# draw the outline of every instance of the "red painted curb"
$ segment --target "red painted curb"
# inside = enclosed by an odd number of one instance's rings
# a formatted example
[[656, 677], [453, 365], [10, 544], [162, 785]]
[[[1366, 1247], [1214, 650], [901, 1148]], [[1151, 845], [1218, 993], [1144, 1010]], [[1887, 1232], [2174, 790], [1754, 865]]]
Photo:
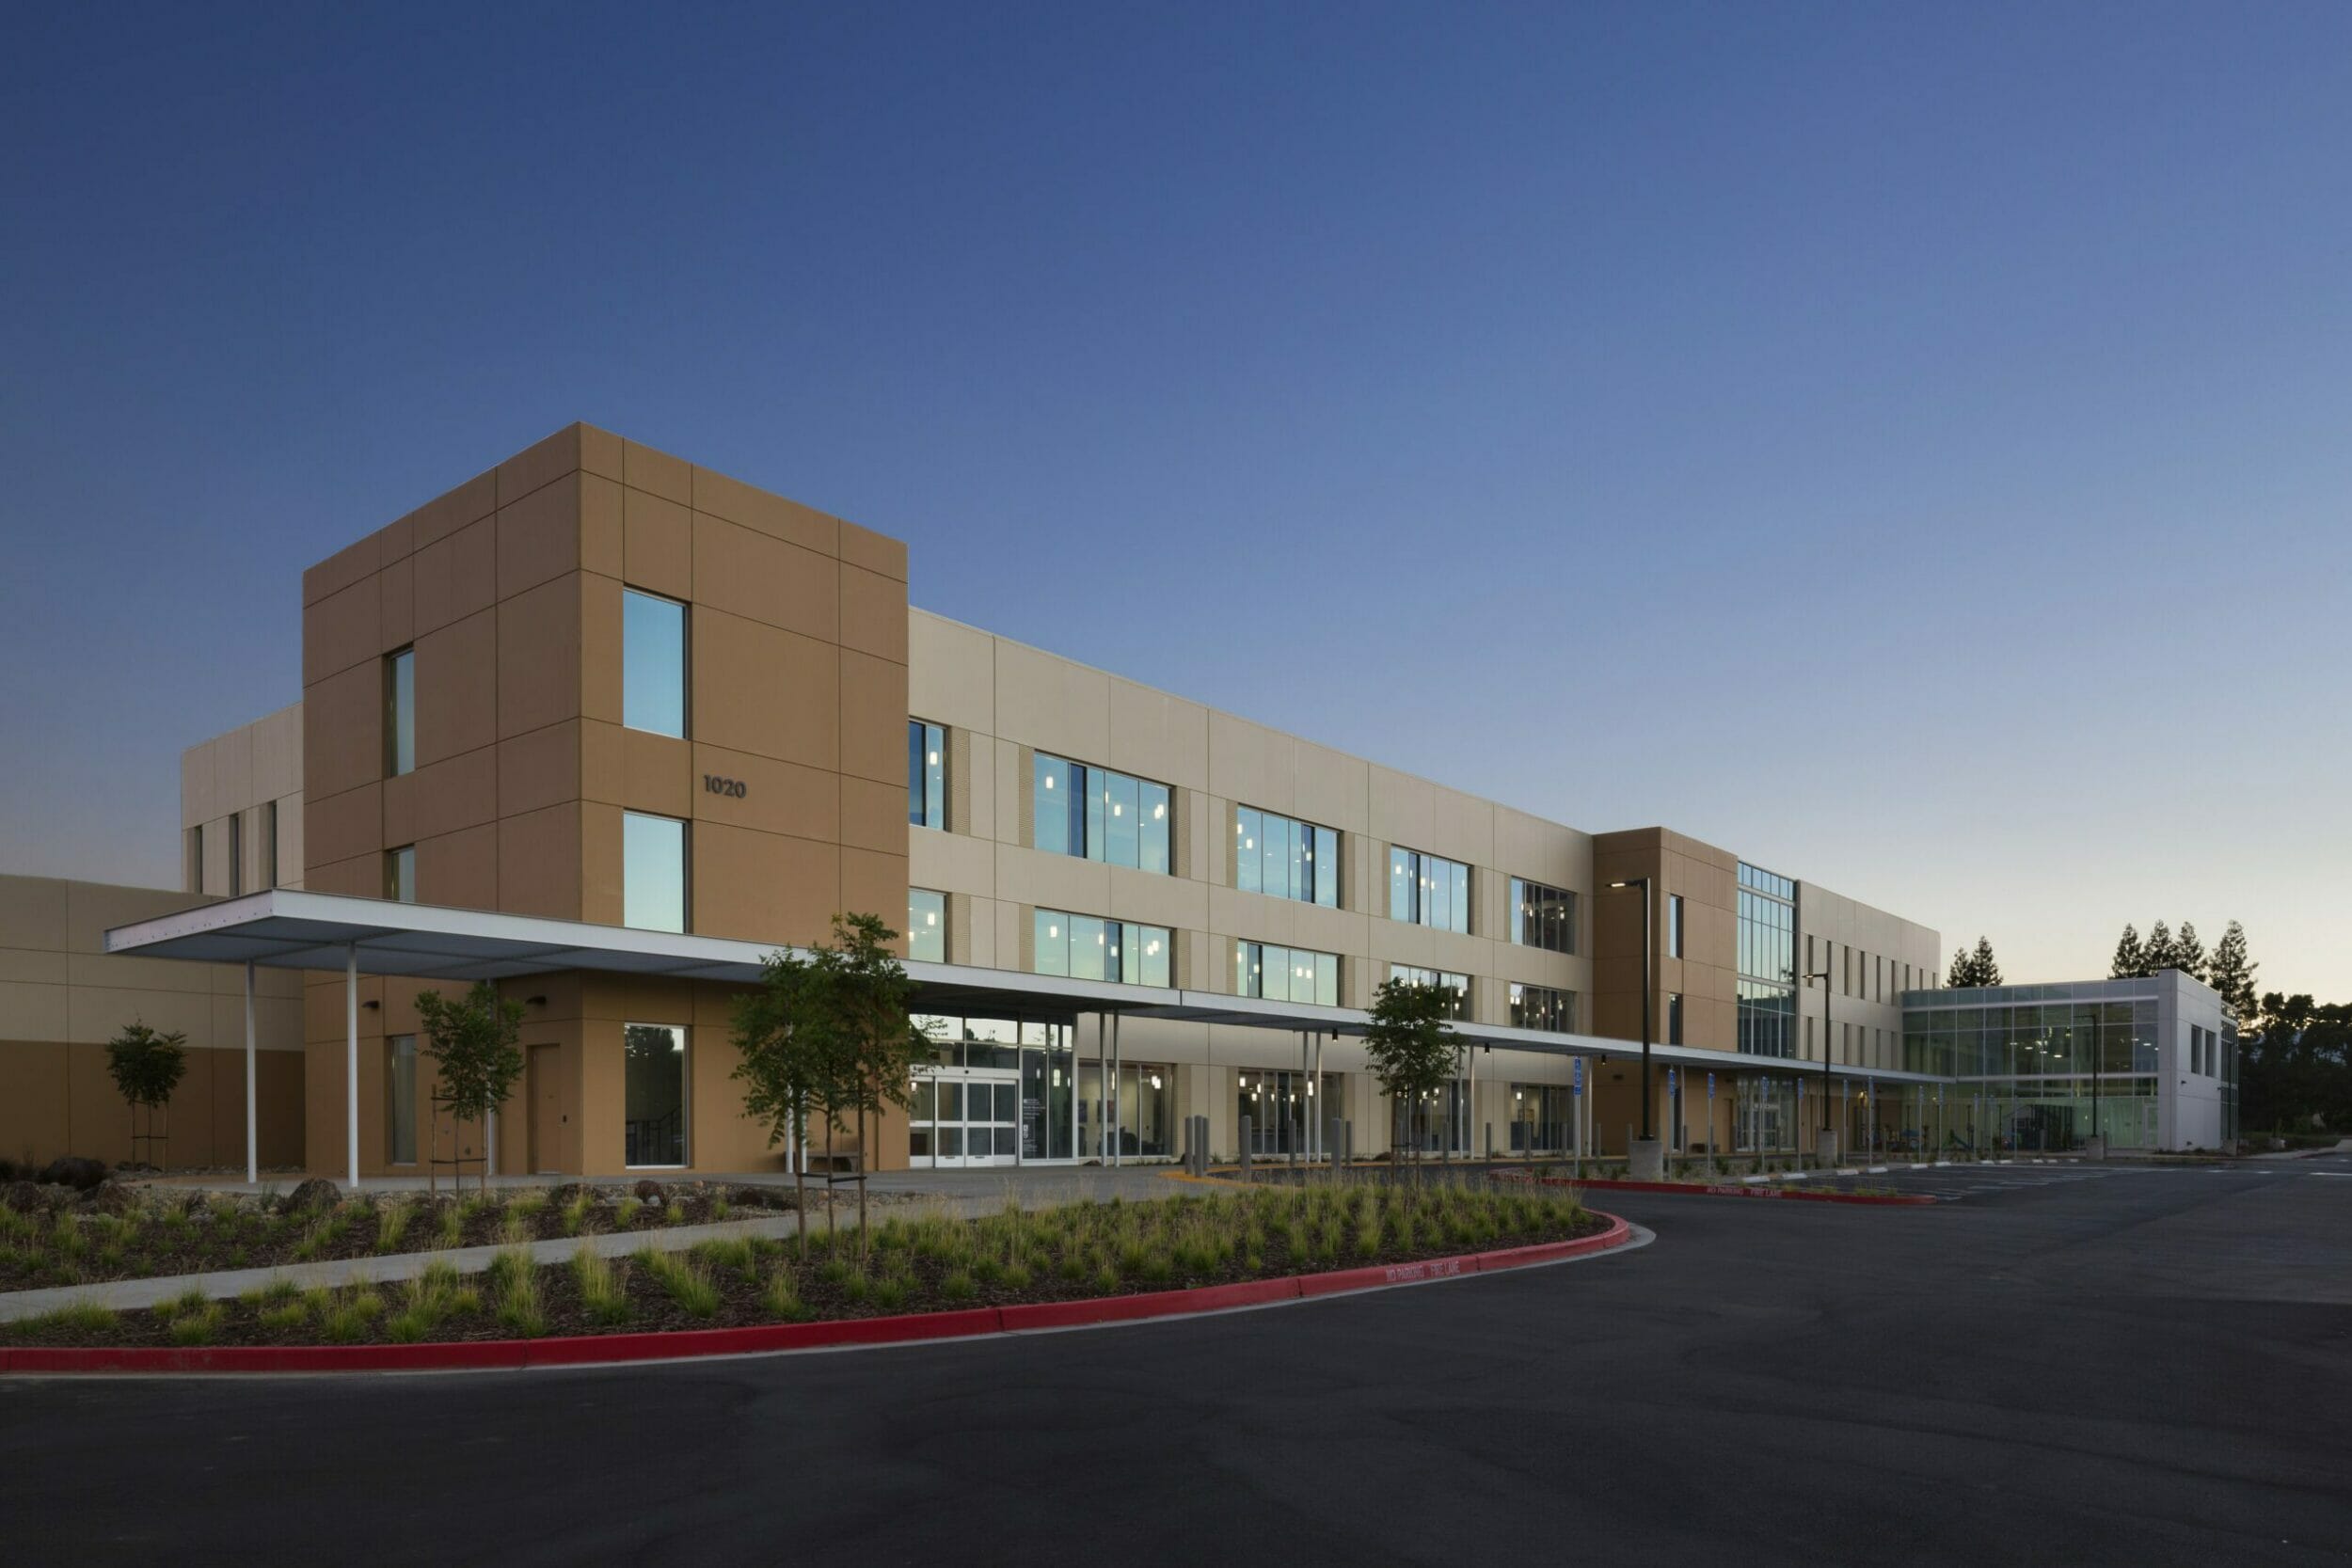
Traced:
[[485, 1370], [609, 1364], [850, 1345], [897, 1343], [1190, 1315], [1515, 1268], [1612, 1248], [1629, 1241], [1631, 1228], [1623, 1218], [1603, 1214], [1611, 1226], [1596, 1235], [1491, 1252], [1311, 1275], [1065, 1303], [1045, 1303], [815, 1323], [509, 1340], [379, 1345], [259, 1347], [0, 1347], [0, 1373], [219, 1373]]
[[1725, 1182], [1705, 1184], [1607, 1180], [1514, 1177], [1510, 1180], [1531, 1180], [1546, 1184], [1622, 1191], [1661, 1193], [1687, 1196], [1724, 1196], [1884, 1206], [1931, 1206], [1942, 1201], [1930, 1195], [1867, 1195], [1808, 1191], [1793, 1187]]

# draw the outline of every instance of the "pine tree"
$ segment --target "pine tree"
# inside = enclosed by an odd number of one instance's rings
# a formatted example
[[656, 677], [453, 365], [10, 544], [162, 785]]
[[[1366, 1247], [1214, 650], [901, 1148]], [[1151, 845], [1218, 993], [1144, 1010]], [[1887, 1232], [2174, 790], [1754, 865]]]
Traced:
[[2259, 1006], [2253, 979], [2259, 968], [2250, 958], [2241, 923], [2232, 919], [2207, 964], [2206, 981], [2235, 1013], [2242, 1026], [2250, 1029]]
[[1994, 987], [2003, 984], [2002, 974], [1988, 939], [1980, 934], [1973, 958], [1974, 979], [1972, 984], [1981, 987]]
[[1946, 984], [1948, 989], [1965, 989], [1974, 985], [1972, 962], [1965, 947], [1955, 949], [1947, 973]]
[[2135, 927], [2127, 922], [2111, 961], [2110, 978], [2138, 977], [2146, 973], [2143, 946]]
[[2175, 967], [2173, 940], [2167, 923], [2159, 919], [2152, 927], [2142, 951], [2142, 974], [2154, 974], [2167, 968]]
[[2194, 979], [2203, 980], [2207, 962], [2207, 955], [2192, 923], [2185, 921], [2174, 940], [2172, 949], [2173, 966]]

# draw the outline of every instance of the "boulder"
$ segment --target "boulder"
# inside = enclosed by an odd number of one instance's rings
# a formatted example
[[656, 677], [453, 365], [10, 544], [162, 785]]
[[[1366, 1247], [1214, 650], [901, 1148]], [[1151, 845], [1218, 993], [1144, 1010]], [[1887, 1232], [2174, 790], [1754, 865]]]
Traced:
[[666, 1203], [667, 1194], [661, 1183], [652, 1179], [639, 1179], [632, 1190], [634, 1195], [641, 1202], [650, 1205], [659, 1206]]
[[15, 1180], [8, 1185], [4, 1198], [0, 1198], [9, 1210], [24, 1213], [38, 1213], [47, 1207], [46, 1196], [40, 1186], [28, 1180]]
[[83, 1212], [120, 1216], [135, 1207], [136, 1199], [132, 1190], [116, 1181], [107, 1180], [83, 1194], [76, 1206]]
[[601, 1201], [602, 1194], [593, 1185], [580, 1182], [565, 1182], [553, 1187], [548, 1193], [548, 1201], [551, 1207], [561, 1210], [584, 1197], [593, 1205]]
[[52, 1161], [39, 1177], [43, 1183], [68, 1186], [79, 1191], [87, 1191], [106, 1180], [108, 1174], [106, 1165], [98, 1160], [71, 1156], [62, 1156]]
[[321, 1178], [313, 1177], [305, 1180], [282, 1199], [279, 1207], [282, 1213], [294, 1213], [309, 1210], [326, 1211], [341, 1200], [341, 1191], [333, 1181]]

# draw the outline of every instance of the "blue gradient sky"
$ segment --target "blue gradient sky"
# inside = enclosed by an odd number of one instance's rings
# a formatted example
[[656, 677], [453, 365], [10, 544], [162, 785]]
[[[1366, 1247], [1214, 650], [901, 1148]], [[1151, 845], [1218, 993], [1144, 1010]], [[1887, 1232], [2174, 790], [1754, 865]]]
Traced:
[[726, 8], [677, 24], [616, 7], [135, 11], [90, 6], [16, 14], [0, 80], [0, 868], [174, 882], [178, 752], [298, 695], [296, 563], [315, 559], [576, 417], [614, 428], [910, 540], [918, 604], [1591, 830], [1661, 822], [1997, 949], [2016, 979], [2100, 973], [2122, 921], [2246, 922], [2265, 984], [2352, 998], [2352, 747], [2344, 635], [2352, 539], [2352, 6], [2171, 7], [2122, 6], [1290, 7]]

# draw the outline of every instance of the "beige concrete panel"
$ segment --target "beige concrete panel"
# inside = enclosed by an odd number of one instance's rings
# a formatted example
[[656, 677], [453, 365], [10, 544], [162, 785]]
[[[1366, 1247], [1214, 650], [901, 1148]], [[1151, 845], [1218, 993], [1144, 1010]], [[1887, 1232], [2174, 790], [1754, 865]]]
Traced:
[[1300, 740], [1294, 745], [1294, 812], [1299, 818], [1346, 833], [1366, 832], [1369, 822], [1369, 764], [1347, 754]]
[[581, 562], [581, 493], [579, 474], [572, 472], [501, 506], [496, 517], [498, 594], [503, 600], [578, 569]]
[[[211, 991], [207, 971], [212, 967], [177, 960], [79, 951], [40, 956], [65, 961], [67, 985], [172, 991]], [[51, 1031], [26, 1032], [22, 1038], [65, 1037]]]
[[224, 734], [213, 742], [214, 782], [216, 793], [215, 808], [206, 820], [230, 815], [255, 804], [250, 726]]
[[371, 577], [381, 566], [379, 540], [372, 534], [358, 541], [306, 570], [303, 576], [303, 604], [312, 606]]
[[549, 581], [501, 603], [497, 612], [497, 733], [501, 739], [580, 716], [583, 665], [581, 634], [582, 596], [580, 581], [568, 577]]
[[[580, 712], [584, 717], [618, 725], [624, 718], [623, 673], [624, 643], [623, 589], [617, 578], [582, 572], [578, 579], [580, 592]], [[699, 630], [691, 609], [688, 615], [689, 666], [691, 670]], [[694, 729], [695, 718], [691, 709], [687, 719], [690, 734]]]
[[[70, 1035], [69, 988], [62, 984], [38, 984], [8, 980], [0, 982], [0, 1040], [66, 1040]], [[0, 1054], [13, 1047], [0, 1043]]]
[[579, 564], [582, 569], [617, 580], [625, 575], [623, 487], [614, 480], [585, 472], [578, 477], [580, 491]]
[[[1293, 945], [1298, 906], [1293, 901], [1211, 888], [1211, 911], [1203, 927], [1220, 939], [1228, 936], [1256, 942]], [[1220, 970], [1220, 989], [1229, 989], [1230, 974]]]
[[1023, 748], [1000, 739], [994, 742], [994, 837], [1001, 843], [1009, 845], [1026, 843], [1032, 824], [1033, 760]]
[[1076, 761], [1104, 765], [1110, 748], [1108, 712], [1110, 676], [1101, 672], [1001, 639], [995, 644], [997, 736]]
[[280, 800], [278, 816], [279, 884], [299, 889], [307, 886], [305, 857], [306, 837], [304, 831], [305, 796], [297, 791]]
[[837, 555], [845, 562], [905, 583], [909, 579], [907, 546], [904, 541], [882, 534], [846, 520], [837, 520]]
[[501, 740], [496, 750], [496, 816], [514, 816], [582, 797], [582, 727], [598, 730], [608, 727], [575, 719]]
[[413, 559], [414, 633], [420, 635], [488, 609], [496, 600], [497, 572], [495, 518], [486, 516], [420, 550]]
[[405, 556], [388, 564], [374, 578], [379, 592], [379, 640], [382, 651], [390, 651], [412, 641], [416, 634], [414, 590], [414, 558]]
[[623, 794], [621, 804], [631, 810], [682, 818], [694, 816], [703, 795], [695, 786], [693, 749], [684, 739], [625, 728], [622, 732]]
[[841, 911], [882, 914], [895, 927], [903, 927], [908, 905], [908, 857], [904, 855], [845, 847], [840, 853]]
[[[67, 984], [70, 956], [60, 947], [23, 948], [0, 945], [0, 982], [47, 986]], [[0, 1012], [0, 1040], [14, 1038], [27, 1039], [56, 1037], [56, 1031], [39, 1031], [13, 1026], [5, 1012]]]
[[555, 482], [580, 468], [581, 458], [581, 434], [583, 427], [576, 423], [563, 428], [494, 468], [497, 500], [501, 508]]
[[1074, 913], [1100, 915], [1108, 913], [1110, 895], [1109, 867], [1104, 863], [1039, 850], [1000, 844], [996, 848], [995, 894], [998, 897], [1031, 906], [1050, 908]]
[[904, 784], [906, 777], [907, 667], [845, 648], [839, 652], [839, 772], [882, 783]]
[[995, 639], [977, 629], [920, 610], [907, 611], [911, 716], [987, 736], [995, 734]]
[[[303, 1001], [300, 995], [262, 995], [258, 983], [254, 1007], [256, 1053], [299, 1052], [303, 1044]], [[243, 996], [215, 994], [211, 997], [213, 1048], [242, 1053], [245, 1031]]]
[[1317, 951], [1357, 956], [1367, 951], [1369, 941], [1369, 918], [1359, 913], [1313, 905], [1293, 903], [1293, 944]]
[[1201, 928], [1207, 924], [1210, 888], [1205, 883], [1119, 866], [1107, 867], [1109, 904], [1101, 912], [1120, 918], [1177, 928]]
[[1109, 767], [1183, 788], [1205, 788], [1208, 775], [1209, 709], [1113, 676], [1107, 683], [1109, 750], [1104, 761]]
[[347, 588], [306, 607], [303, 617], [303, 677], [307, 686], [381, 654], [381, 591], [373, 573]]
[[[496, 740], [498, 713], [497, 663], [499, 630], [497, 612], [486, 610], [425, 635], [417, 641], [415, 655], [415, 736], [419, 768], [491, 744]], [[383, 696], [379, 670], [376, 702], [380, 732]], [[315, 793], [319, 786], [314, 779], [309, 786]]]
[[1495, 865], [1507, 876], [1517, 876], [1564, 889], [1581, 889], [1583, 869], [1579, 863], [1578, 842], [1581, 835], [1510, 807], [1494, 807]]
[[1027, 907], [1007, 898], [992, 901], [993, 918], [991, 922], [994, 943], [993, 956], [982, 957], [979, 952], [980, 940], [976, 936], [976, 962], [1002, 969], [1019, 971], [1026, 969], [1028, 960], [1024, 948], [1031, 914]]
[[[665, 813], [764, 832], [778, 832], [818, 841], [838, 843], [841, 838], [841, 778], [830, 771], [698, 743], [692, 750], [691, 775], [679, 810]], [[741, 797], [710, 793], [700, 785], [705, 773], [744, 784], [745, 791]]]
[[69, 884], [65, 879], [0, 874], [0, 948], [28, 948], [64, 950], [69, 924]]
[[500, 909], [501, 829], [495, 821], [418, 841], [418, 902], [441, 907], [490, 910]]
[[[840, 651], [830, 644], [721, 611], [698, 609], [693, 619], [694, 656], [691, 661], [693, 694], [693, 732], [698, 739], [723, 748], [836, 770], [839, 759]], [[899, 774], [903, 777], [903, 750], [899, 751]]]
[[310, 853], [323, 862], [338, 862], [380, 852], [386, 846], [383, 841], [382, 786], [372, 784], [334, 795], [306, 800], [305, 838]]
[[902, 830], [909, 848], [909, 879], [912, 885], [945, 892], [991, 896], [994, 894], [996, 848], [990, 842], [954, 833]]
[[696, 467], [691, 472], [691, 504], [694, 510], [834, 560], [838, 554], [837, 522], [831, 515], [708, 469]]
[[580, 855], [581, 900], [579, 918], [593, 923], [620, 925], [625, 910], [623, 883], [623, 812], [618, 805], [586, 801], [580, 806], [578, 851]]
[[838, 641], [840, 593], [837, 563], [833, 558], [723, 519], [697, 513], [691, 515], [692, 562], [692, 596], [698, 607], [719, 610], [828, 641]]
[[1430, 842], [1417, 847], [1479, 868], [1495, 866], [1494, 807], [1488, 802], [1442, 786], [1429, 786], [1434, 836]]
[[1435, 841], [1438, 833], [1437, 786], [1416, 777], [1371, 764], [1368, 768], [1370, 786], [1370, 833], [1387, 844], [1438, 853]]
[[1206, 787], [1214, 794], [1235, 804], [1289, 815], [1295, 815], [1295, 751], [1293, 738], [1261, 725], [1220, 712], [1211, 711], [1208, 716], [1209, 773]]
[[910, 657], [909, 624], [903, 581], [845, 564], [837, 566], [839, 616], [838, 637], [843, 645], [903, 665]]
[[630, 487], [623, 494], [623, 531], [624, 578], [628, 585], [682, 601], [692, 598], [692, 515], [683, 504]]
[[215, 767], [213, 743], [209, 741], [183, 750], [181, 758], [181, 825], [183, 830], [201, 824], [215, 815]]
[[485, 747], [422, 768], [408, 781], [389, 781], [387, 784], [414, 782], [414, 827], [408, 839], [389, 842], [416, 842], [495, 821], [500, 815], [498, 749]]
[[628, 486], [685, 507], [692, 504], [691, 466], [680, 459], [625, 438], [622, 455], [622, 480]]
[[[567, 919], [581, 919], [582, 872], [581, 805], [569, 802], [503, 818], [499, 822], [498, 868], [499, 908], [508, 912]], [[614, 854], [617, 859], [618, 821], [614, 814]]]
[[580, 722], [580, 793], [582, 798], [618, 805], [625, 796], [622, 725], [583, 719]]
[[904, 784], [891, 784], [839, 774], [840, 824], [838, 837], [845, 846], [905, 856], [913, 836], [948, 836], [932, 830], [914, 830], [907, 821], [908, 791]]
[[103, 1044], [133, 1022], [143, 1022], [160, 1032], [184, 1031], [192, 1047], [210, 1047], [213, 1043], [210, 993], [106, 986], [78, 986], [67, 988], [68, 1022], [63, 1037], [71, 1042]]
[[[690, 837], [692, 861], [692, 927], [698, 933], [749, 941], [802, 944], [828, 937], [832, 916], [842, 907], [841, 852], [837, 846], [707, 822], [698, 823]], [[903, 908], [903, 888], [888, 909]]]

